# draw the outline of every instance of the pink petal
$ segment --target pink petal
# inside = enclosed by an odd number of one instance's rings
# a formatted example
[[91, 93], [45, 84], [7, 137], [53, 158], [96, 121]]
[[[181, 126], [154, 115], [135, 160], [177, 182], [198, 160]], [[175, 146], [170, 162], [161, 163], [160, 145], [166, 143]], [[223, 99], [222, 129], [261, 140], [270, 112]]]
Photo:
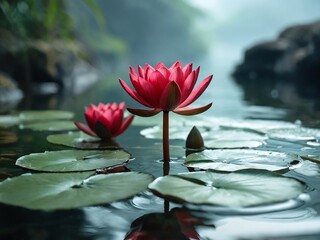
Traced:
[[162, 92], [164, 88], [167, 84], [167, 80], [164, 77], [160, 71], [157, 70], [155, 71], [150, 75], [149, 82], [154, 86], [155, 86], [156, 89], [158, 93]]
[[145, 72], [143, 68], [139, 65], [138, 64], [138, 68], [139, 76], [143, 78], [145, 77]]
[[166, 67], [161, 67], [157, 69], [164, 77], [166, 80], [167, 78], [167, 82], [169, 80], [170, 72]]
[[181, 92], [179, 87], [175, 81], [171, 81], [170, 84], [169, 82], [163, 91], [163, 92], [161, 96], [160, 103], [160, 108], [165, 111], [171, 111], [173, 110], [179, 105], [181, 97]]
[[158, 63], [157, 64], [155, 68], [157, 70], [159, 70], [159, 68], [163, 68], [167, 69], [167, 67], [163, 64], [165, 63], [160, 62]]
[[182, 89], [184, 82], [182, 69], [179, 67], [175, 67], [177, 68], [174, 68], [171, 72], [169, 79], [171, 81], [175, 81], [181, 89]]
[[95, 125], [94, 112], [90, 113], [85, 112], [87, 113], [83, 114], [85, 115], [85, 118], [88, 125], [92, 131], [95, 131]]
[[138, 77], [138, 75], [135, 69], [131, 66], [129, 66], [130, 71], [130, 75], [131, 74]]
[[184, 85], [183, 83], [182, 93], [181, 102], [182, 102], [189, 96], [193, 89], [196, 82], [195, 73], [195, 71], [192, 71], [187, 77], [185, 80]]
[[77, 122], [75, 121], [74, 123], [78, 128], [79, 129], [85, 133], [91, 136], [97, 137], [96, 133], [91, 130], [88, 126], [83, 124], [84, 123]]
[[192, 63], [190, 63], [186, 65], [183, 69], [183, 75], [184, 79], [186, 79], [188, 75], [192, 72], [192, 65], [193, 67]]
[[212, 106], [212, 103], [210, 103], [206, 105], [201, 107], [195, 108], [178, 108], [172, 112], [182, 115], [184, 115], [189, 116], [199, 114], [206, 111], [207, 110]]
[[212, 77], [214, 76], [210, 75], [201, 82], [191, 93], [187, 98], [187, 99], [182, 102], [182, 103], [177, 107], [182, 108], [186, 106], [187, 106], [192, 103], [200, 97], [202, 93], [203, 93], [210, 83], [212, 79]]
[[144, 99], [147, 102], [153, 107], [158, 107], [159, 103], [160, 92], [157, 90], [157, 86], [155, 86], [150, 82], [143, 78], [139, 78], [139, 80], [133, 82], [135, 88], [140, 97]]
[[152, 108], [153, 107], [142, 98], [138, 95], [138, 93], [130, 88], [123, 80], [119, 79], [119, 81], [124, 90], [134, 99], [138, 102], [147, 107], [148, 107]]
[[171, 70], [175, 68], [178, 67], [182, 68], [182, 65], [180, 61], [177, 61], [168, 69]]
[[112, 124], [112, 128], [111, 130], [112, 134], [115, 134], [120, 128], [122, 124], [123, 120], [123, 111], [122, 111], [118, 109], [118, 110], [115, 111], [113, 115]]
[[123, 133], [129, 126], [133, 120], [134, 119], [134, 115], [129, 115], [122, 123], [121, 127], [119, 129], [114, 135], [114, 137], [115, 137]]
[[128, 108], [127, 110], [131, 113], [138, 116], [145, 117], [150, 117], [155, 115], [162, 111], [162, 109], [155, 109], [151, 110], [139, 109]]

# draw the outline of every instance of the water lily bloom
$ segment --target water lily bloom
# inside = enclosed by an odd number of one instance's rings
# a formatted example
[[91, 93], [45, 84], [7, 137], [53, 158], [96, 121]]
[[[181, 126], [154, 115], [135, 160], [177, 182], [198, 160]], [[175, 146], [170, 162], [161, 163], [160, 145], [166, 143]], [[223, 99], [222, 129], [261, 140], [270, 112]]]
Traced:
[[99, 103], [97, 106], [92, 103], [89, 107], [85, 107], [85, 118], [88, 125], [78, 122], [73, 122], [79, 129], [87, 134], [92, 136], [101, 138], [103, 140], [108, 140], [112, 138], [116, 137], [125, 131], [129, 127], [134, 117], [131, 113], [127, 118], [124, 118], [124, 112], [126, 108], [124, 102], [122, 102], [118, 105], [117, 103], [107, 104]]
[[168, 68], [161, 62], [154, 68], [147, 63], [143, 69], [140, 65], [137, 72], [133, 67], [130, 67], [130, 78], [133, 88], [129, 87], [124, 81], [120, 79], [120, 83], [126, 92], [135, 100], [145, 106], [152, 109], [151, 110], [127, 108], [130, 112], [137, 115], [146, 117], [155, 115], [162, 111], [172, 111], [178, 114], [185, 115], [193, 115], [201, 113], [205, 111], [211, 107], [212, 103], [196, 108], [187, 108], [187, 106], [191, 104], [201, 96], [212, 80], [212, 75], [206, 77], [196, 88], [195, 86], [199, 73], [201, 67], [197, 67], [194, 71], [192, 68], [192, 64], [190, 63], [182, 67], [181, 61], [177, 61], [172, 66]]
[[146, 64], [144, 69], [139, 65], [137, 71], [131, 66], [129, 75], [133, 88], [129, 87], [122, 79], [119, 80], [121, 85], [130, 96], [138, 102], [147, 107], [153, 109], [140, 109], [128, 108], [128, 111], [138, 116], [147, 117], [153, 116], [162, 111], [163, 113], [163, 160], [164, 164], [163, 171], [163, 175], [168, 175], [170, 167], [169, 164], [170, 159], [169, 138], [169, 112], [172, 111], [178, 114], [185, 115], [193, 115], [201, 113], [205, 111], [211, 107], [212, 103], [196, 108], [189, 108], [187, 107], [200, 97], [212, 80], [212, 75], [207, 77], [196, 87], [195, 87], [198, 76], [201, 67], [197, 67], [194, 71], [193, 68], [192, 63], [182, 66], [181, 62], [177, 61], [172, 66], [168, 68], [161, 62], [157, 64], [155, 68], [148, 64]]

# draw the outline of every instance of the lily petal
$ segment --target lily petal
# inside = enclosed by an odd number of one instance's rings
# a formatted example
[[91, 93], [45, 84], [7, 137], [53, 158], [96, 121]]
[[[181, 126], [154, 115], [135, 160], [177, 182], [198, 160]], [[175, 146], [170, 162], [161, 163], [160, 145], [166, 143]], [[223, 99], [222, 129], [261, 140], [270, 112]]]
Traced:
[[149, 110], [141, 109], [127, 108], [128, 111], [133, 114], [138, 116], [145, 117], [150, 117], [155, 115], [162, 111], [161, 109], [155, 109]]
[[78, 122], [75, 121], [74, 123], [78, 128], [79, 129], [85, 133], [91, 136], [97, 137], [96, 133], [91, 130], [88, 126], [82, 123]]
[[119, 135], [125, 131], [129, 126], [133, 120], [134, 119], [134, 115], [132, 115], [130, 114], [122, 123], [121, 127], [119, 129], [114, 135], [114, 137], [115, 137]]
[[134, 99], [138, 102], [147, 107], [153, 108], [151, 107], [153, 106], [148, 103], [138, 95], [136, 91], [132, 90], [123, 80], [119, 79], [121, 85], [126, 92]]
[[191, 94], [177, 107], [182, 108], [189, 105], [199, 98], [201, 95], [203, 93], [210, 83], [212, 79], [213, 75], [210, 75], [201, 82], [191, 93]]
[[179, 105], [181, 97], [181, 91], [178, 85], [175, 81], [171, 81], [170, 84], [169, 82], [163, 91], [163, 92], [160, 99], [160, 108], [165, 111], [171, 111], [173, 110]]
[[212, 106], [212, 103], [210, 103], [206, 105], [201, 107], [195, 108], [179, 108], [173, 111], [175, 113], [180, 115], [184, 115], [189, 116], [199, 114], [206, 111], [207, 110]]

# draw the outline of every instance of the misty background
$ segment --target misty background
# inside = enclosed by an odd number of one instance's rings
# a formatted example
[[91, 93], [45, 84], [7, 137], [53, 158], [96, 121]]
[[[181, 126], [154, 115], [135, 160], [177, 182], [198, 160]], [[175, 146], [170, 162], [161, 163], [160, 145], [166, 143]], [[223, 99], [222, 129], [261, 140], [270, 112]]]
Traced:
[[[134, 0], [107, 0], [50, 0], [46, 1], [28, 0], [1, 0], [0, 31], [2, 38], [0, 45], [1, 72], [11, 75], [11, 79], [17, 83], [18, 88], [30, 90], [30, 86], [45, 82], [54, 82], [59, 88], [76, 86], [78, 81], [83, 89], [62, 94], [51, 107], [63, 108], [74, 107], [74, 100], [66, 99], [75, 93], [81, 101], [77, 101], [79, 105], [87, 105], [91, 102], [97, 102], [97, 96], [102, 101], [117, 101], [124, 100], [131, 104], [135, 104], [123, 91], [117, 82], [119, 78], [128, 81], [129, 65], [133, 66], [163, 62], [169, 66], [178, 59], [184, 64], [193, 62], [195, 66], [201, 66], [199, 81], [210, 74], [214, 74], [214, 80], [207, 90], [197, 103], [201, 105], [209, 100], [215, 102], [209, 114], [227, 116], [246, 117], [250, 103], [244, 100], [244, 92], [232, 79], [231, 74], [237, 64], [242, 61], [244, 52], [249, 47], [260, 42], [276, 38], [285, 27], [312, 22], [320, 19], [320, 1], [316, 0], [258, 0], [174, 0]], [[27, 103], [20, 104], [20, 108], [36, 107]], [[102, 93], [98, 93], [105, 84], [109, 87]], [[62, 48], [57, 42], [64, 42]], [[94, 86], [90, 91], [90, 86]]]

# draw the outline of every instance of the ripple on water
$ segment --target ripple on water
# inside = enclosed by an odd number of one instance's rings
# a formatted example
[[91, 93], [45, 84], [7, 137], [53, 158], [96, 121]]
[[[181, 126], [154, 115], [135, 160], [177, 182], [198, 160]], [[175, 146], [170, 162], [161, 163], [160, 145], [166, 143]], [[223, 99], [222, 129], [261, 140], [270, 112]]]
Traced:
[[282, 211], [290, 209], [294, 209], [303, 206], [308, 198], [309, 197], [305, 194], [301, 194], [300, 196], [295, 199], [291, 199], [287, 201], [277, 203], [268, 205], [255, 206], [242, 208], [236, 208], [220, 206], [198, 205], [191, 204], [187, 204], [186, 207], [192, 210], [197, 211], [201, 211], [209, 213], [210, 212], [221, 215], [251, 215], [267, 213], [272, 212]]

